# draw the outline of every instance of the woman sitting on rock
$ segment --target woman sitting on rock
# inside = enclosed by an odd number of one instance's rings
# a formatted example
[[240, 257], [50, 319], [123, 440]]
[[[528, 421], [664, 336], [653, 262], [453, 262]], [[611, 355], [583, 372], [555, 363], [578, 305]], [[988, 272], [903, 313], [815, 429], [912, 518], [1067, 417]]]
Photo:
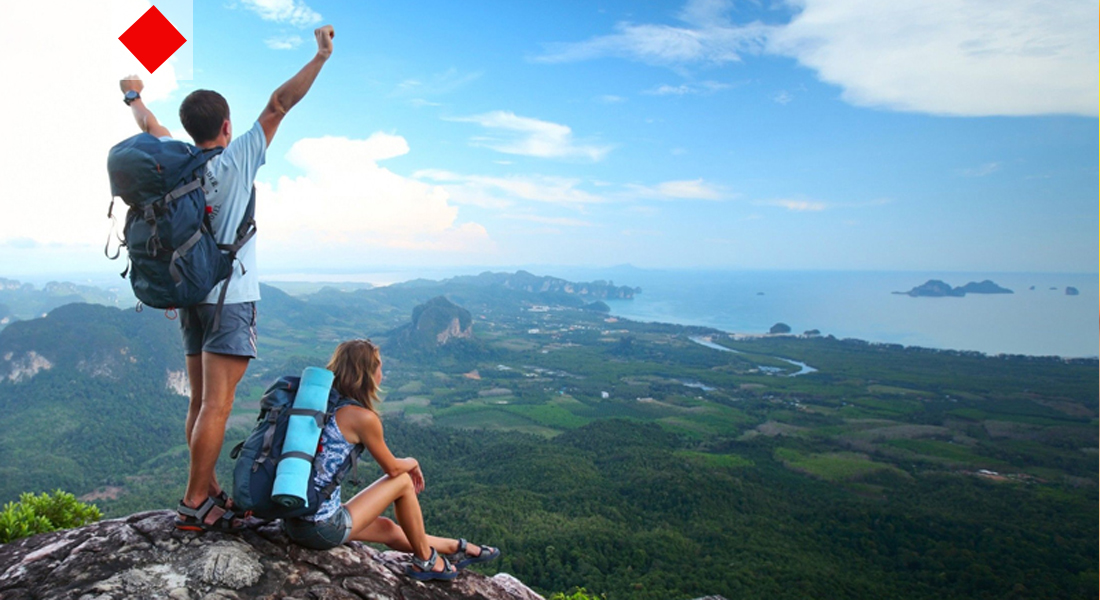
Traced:
[[[413, 553], [413, 560], [406, 572], [413, 578], [421, 580], [456, 578], [458, 570], [470, 564], [493, 560], [501, 554], [497, 549], [468, 543], [464, 540], [437, 537], [426, 534], [417, 495], [425, 488], [425, 479], [415, 458], [395, 458], [385, 443], [381, 419], [376, 409], [378, 388], [383, 376], [380, 350], [368, 340], [355, 340], [340, 343], [326, 367], [335, 374], [334, 387], [341, 395], [358, 403], [342, 406], [321, 432], [323, 452], [318, 458], [317, 479], [327, 482], [357, 444], [363, 445], [383, 470], [383, 476], [341, 506], [339, 487], [313, 516], [284, 520], [285, 531], [295, 543], [318, 550], [333, 548], [351, 540], [380, 543], [399, 551]], [[397, 523], [379, 515], [393, 503]], [[439, 554], [454, 555], [455, 565]]]

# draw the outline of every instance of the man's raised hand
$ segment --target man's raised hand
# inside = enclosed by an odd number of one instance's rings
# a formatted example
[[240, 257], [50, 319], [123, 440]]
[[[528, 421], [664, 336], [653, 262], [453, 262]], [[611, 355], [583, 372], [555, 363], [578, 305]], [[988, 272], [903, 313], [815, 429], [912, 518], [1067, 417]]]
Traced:
[[120, 88], [123, 94], [132, 90], [140, 94], [143, 90], [143, 81], [136, 75], [128, 75], [128, 76], [120, 80]]
[[324, 59], [330, 58], [333, 50], [333, 39], [335, 35], [333, 26], [326, 25], [315, 29], [314, 33], [318, 46], [318, 55]]
[[266, 106], [258, 119], [269, 145], [282, 120], [290, 109], [298, 103], [309, 90], [324, 64], [331, 55], [333, 48], [334, 28], [329, 24], [314, 30], [318, 47], [317, 54], [296, 74], [275, 90]]

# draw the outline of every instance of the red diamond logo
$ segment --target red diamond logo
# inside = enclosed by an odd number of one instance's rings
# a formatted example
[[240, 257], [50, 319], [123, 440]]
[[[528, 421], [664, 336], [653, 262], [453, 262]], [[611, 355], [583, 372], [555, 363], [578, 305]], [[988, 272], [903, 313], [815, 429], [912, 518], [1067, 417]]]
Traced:
[[163, 15], [154, 5], [136, 21], [118, 38], [123, 44], [151, 74], [169, 58], [187, 41], [183, 36]]

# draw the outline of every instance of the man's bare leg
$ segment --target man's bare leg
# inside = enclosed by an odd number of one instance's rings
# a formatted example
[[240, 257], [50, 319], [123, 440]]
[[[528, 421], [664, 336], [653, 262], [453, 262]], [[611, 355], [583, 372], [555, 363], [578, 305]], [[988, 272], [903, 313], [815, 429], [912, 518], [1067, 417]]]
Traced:
[[210, 495], [212, 490], [218, 489], [215, 474], [215, 466], [223, 445], [226, 424], [233, 405], [236, 387], [246, 371], [250, 358], [203, 352], [201, 356], [202, 398], [198, 412], [190, 429], [189, 444], [191, 457], [189, 478], [184, 501], [187, 506], [197, 509]]
[[202, 406], [203, 383], [202, 366], [202, 355], [185, 356], [187, 373], [190, 387], [190, 400], [185, 429], [186, 442], [190, 448], [192, 434], [197, 418]]
[[[190, 390], [190, 400], [185, 429], [185, 436], [189, 449], [193, 430], [202, 406], [203, 383], [202, 368], [202, 354], [185, 357]], [[216, 482], [212, 479], [208, 495], [212, 497], [218, 495], [221, 491]]]

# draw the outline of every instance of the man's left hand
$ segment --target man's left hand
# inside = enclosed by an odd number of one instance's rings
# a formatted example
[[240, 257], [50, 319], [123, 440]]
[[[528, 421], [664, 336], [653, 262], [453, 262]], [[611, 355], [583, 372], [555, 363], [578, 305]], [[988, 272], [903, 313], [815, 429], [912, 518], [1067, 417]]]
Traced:
[[143, 90], [143, 81], [136, 75], [130, 75], [120, 81], [120, 88], [123, 94], [124, 94], [131, 90], [140, 94]]

